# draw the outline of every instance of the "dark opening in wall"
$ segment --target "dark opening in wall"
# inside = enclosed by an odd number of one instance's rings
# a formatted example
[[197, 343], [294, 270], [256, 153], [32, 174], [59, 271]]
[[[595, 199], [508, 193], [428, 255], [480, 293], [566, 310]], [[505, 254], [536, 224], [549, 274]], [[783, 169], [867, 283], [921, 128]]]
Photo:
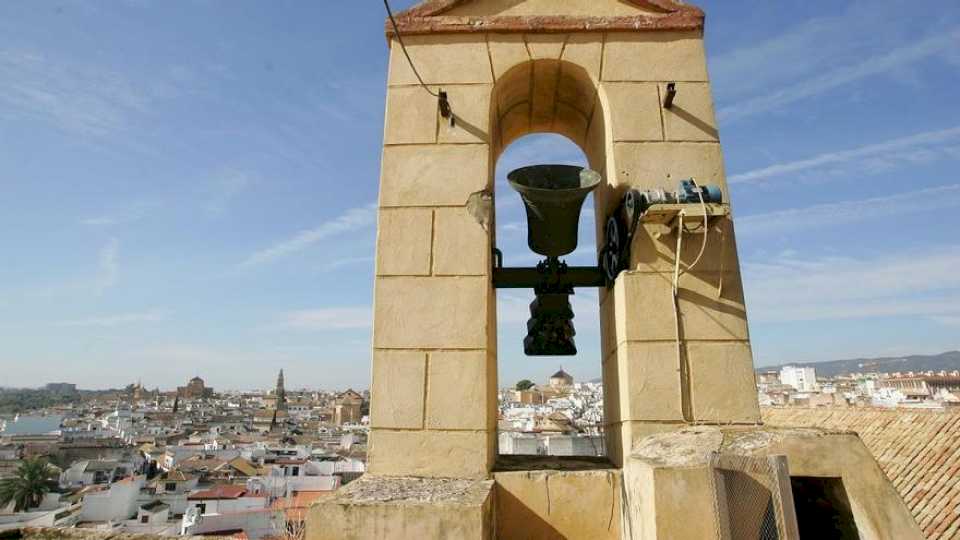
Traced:
[[860, 537], [843, 483], [840, 478], [815, 477], [790, 477], [801, 539], [832, 540], [856, 540]]

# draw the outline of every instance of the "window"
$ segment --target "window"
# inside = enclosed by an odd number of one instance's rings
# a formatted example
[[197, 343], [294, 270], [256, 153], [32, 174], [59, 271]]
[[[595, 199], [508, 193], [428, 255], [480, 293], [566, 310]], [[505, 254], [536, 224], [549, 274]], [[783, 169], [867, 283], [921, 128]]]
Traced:
[[176, 491], [178, 485], [174, 482], [167, 482], [165, 485], [165, 490], [168, 492], [172, 492]]
[[149, 515], [145, 514], [141, 516], [141, 523], [145, 523], [143, 524], [149, 523]]

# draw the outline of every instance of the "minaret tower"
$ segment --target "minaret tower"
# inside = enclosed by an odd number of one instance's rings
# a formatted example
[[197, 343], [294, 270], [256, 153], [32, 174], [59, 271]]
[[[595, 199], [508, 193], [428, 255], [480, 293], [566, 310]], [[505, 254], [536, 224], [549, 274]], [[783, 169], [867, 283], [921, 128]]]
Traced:
[[286, 410], [287, 406], [284, 385], [284, 376], [282, 368], [278, 375], [275, 392], [276, 402], [276, 410]]

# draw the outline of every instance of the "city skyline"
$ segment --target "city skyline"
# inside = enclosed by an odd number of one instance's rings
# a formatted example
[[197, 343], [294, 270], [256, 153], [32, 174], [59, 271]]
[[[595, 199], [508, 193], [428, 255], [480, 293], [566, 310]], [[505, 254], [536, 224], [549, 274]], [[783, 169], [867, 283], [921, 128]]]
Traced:
[[[37, 2], [0, 5], [0, 194], [0, 241], [5, 247], [0, 277], [0, 358], [7, 386], [26, 387], [64, 379], [86, 388], [121, 387], [139, 375], [148, 386], [174, 387], [199, 371], [217, 388], [253, 387], [286, 368], [291, 386], [369, 387], [375, 212], [387, 54], [381, 5], [352, 3], [327, 6], [199, 3], [186, 7], [146, 2], [103, 4], [77, 1], [59, 5]], [[942, 0], [917, 13], [904, 1], [733, 6], [715, 0], [698, 2], [707, 13], [707, 52], [736, 223], [755, 365], [940, 352], [960, 348], [956, 330], [960, 322], [960, 249], [950, 227], [935, 224], [960, 206], [960, 187], [954, 171], [960, 158], [960, 110], [949, 106], [960, 78], [960, 5]], [[537, 135], [513, 144], [497, 164], [497, 238], [507, 263], [531, 262], [519, 198], [503, 182], [510, 168], [537, 162], [583, 163], [582, 151], [560, 136]], [[559, 361], [524, 358], [521, 348], [529, 293], [499, 293], [500, 386], [555, 369]], [[579, 356], [561, 362], [579, 381], [600, 377], [599, 329], [595, 292], [577, 293], [575, 304]], [[594, 253], [592, 200], [581, 220], [580, 250], [569, 262], [591, 265]]]

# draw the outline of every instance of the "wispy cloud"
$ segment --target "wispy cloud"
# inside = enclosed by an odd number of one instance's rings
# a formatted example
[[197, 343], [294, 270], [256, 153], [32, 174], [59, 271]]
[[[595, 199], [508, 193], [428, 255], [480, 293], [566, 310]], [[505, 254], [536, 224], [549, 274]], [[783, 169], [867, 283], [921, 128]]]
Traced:
[[295, 311], [285, 314], [283, 326], [293, 329], [314, 331], [356, 329], [369, 328], [372, 324], [372, 307], [338, 307]]
[[112, 238], [108, 242], [100, 251], [98, 257], [98, 270], [95, 282], [95, 289], [98, 294], [102, 294], [116, 283], [119, 273], [118, 257], [120, 244], [116, 238]]
[[[960, 46], [960, 28], [952, 28], [946, 31], [937, 32], [912, 42], [908, 45], [900, 47], [869, 57], [865, 60], [833, 69], [823, 74], [791, 82], [781, 81], [781, 88], [720, 108], [717, 115], [720, 122], [730, 122], [760, 113], [768, 112], [869, 77], [894, 71], [900, 68]], [[763, 71], [759, 66], [754, 66], [755, 71]], [[778, 62], [784, 59], [774, 58]]]
[[146, 312], [121, 314], [62, 321], [56, 324], [59, 326], [70, 327], [112, 327], [147, 322], [158, 322], [167, 320], [169, 317], [169, 313], [161, 310], [155, 310]]
[[824, 153], [810, 158], [771, 165], [766, 167], [730, 176], [728, 180], [730, 184], [749, 183], [761, 183], [777, 177], [856, 162], [859, 169], [868, 168], [889, 168], [893, 163], [902, 162], [928, 161], [941, 154], [949, 158], [955, 158], [955, 146], [943, 146], [947, 143], [960, 143], [960, 126], [930, 131], [842, 151]]
[[816, 205], [742, 217], [737, 219], [737, 228], [738, 236], [770, 236], [779, 234], [852, 223], [871, 219], [960, 207], [960, 183], [892, 195], [858, 200]]
[[219, 216], [225, 213], [232, 200], [255, 183], [254, 176], [242, 171], [231, 170], [220, 174], [213, 182], [212, 189], [212, 195], [205, 205], [205, 209], [207, 213], [213, 216]]
[[86, 136], [102, 136], [127, 128], [132, 116], [147, 111], [155, 93], [132, 82], [122, 75], [97, 66], [81, 65], [27, 50], [0, 50], [0, 112], [44, 119], [63, 131]]
[[137, 221], [143, 218], [154, 205], [150, 203], [138, 202], [101, 215], [85, 218], [80, 220], [80, 224], [92, 227], [107, 227], [130, 223]]
[[322, 240], [341, 234], [364, 228], [374, 223], [376, 219], [376, 202], [360, 207], [351, 209], [339, 216], [314, 228], [302, 231], [290, 238], [279, 242], [270, 247], [254, 253], [241, 263], [242, 267], [256, 266], [276, 261], [281, 258], [304, 250]]
[[372, 256], [363, 256], [359, 257], [346, 257], [328, 262], [320, 266], [319, 270], [322, 272], [330, 272], [344, 267], [368, 263], [372, 263], [374, 259]]
[[890, 316], [911, 316], [927, 318], [960, 315], [960, 273], [955, 271], [960, 263], [960, 246], [939, 246], [920, 252], [903, 251], [894, 255], [866, 258], [832, 257], [806, 258], [787, 256], [764, 262], [746, 262], [743, 267], [746, 292], [751, 321], [772, 322], [828, 320]]
[[931, 318], [936, 322], [948, 326], [960, 327], [960, 315], [956, 316], [938, 316]]

